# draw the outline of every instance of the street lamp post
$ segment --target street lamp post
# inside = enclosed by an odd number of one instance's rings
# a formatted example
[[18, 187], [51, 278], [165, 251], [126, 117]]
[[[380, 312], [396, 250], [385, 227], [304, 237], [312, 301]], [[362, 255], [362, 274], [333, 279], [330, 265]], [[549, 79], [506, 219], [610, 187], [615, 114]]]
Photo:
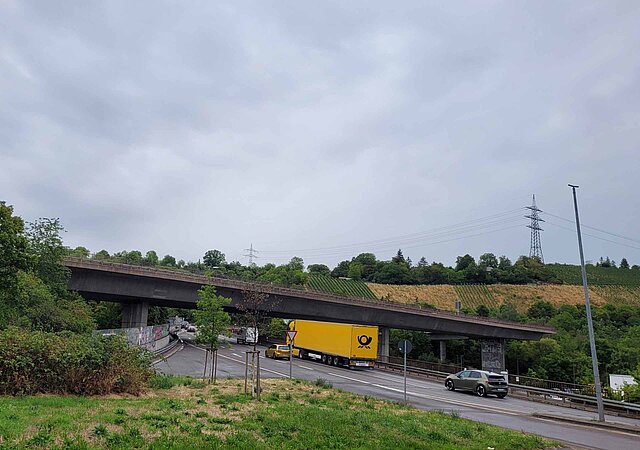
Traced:
[[589, 296], [586, 271], [579, 218], [576, 189], [580, 186], [568, 184], [572, 188], [576, 223], [579, 250], [581, 263], [581, 269], [585, 299], [586, 311], [587, 318], [593, 369], [596, 394], [598, 414], [598, 419], [601, 423], [605, 421], [603, 404], [602, 391], [600, 380], [593, 325]]

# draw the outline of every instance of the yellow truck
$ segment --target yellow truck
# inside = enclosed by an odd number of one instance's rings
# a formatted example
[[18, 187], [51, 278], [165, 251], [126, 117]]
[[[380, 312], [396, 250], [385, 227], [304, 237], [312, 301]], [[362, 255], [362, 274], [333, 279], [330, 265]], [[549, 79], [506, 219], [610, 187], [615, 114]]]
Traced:
[[316, 360], [329, 365], [353, 368], [373, 368], [377, 356], [378, 336], [378, 328], [374, 326], [355, 325], [301, 320], [294, 320], [289, 323], [289, 329], [297, 332], [293, 341], [293, 356], [298, 358]]

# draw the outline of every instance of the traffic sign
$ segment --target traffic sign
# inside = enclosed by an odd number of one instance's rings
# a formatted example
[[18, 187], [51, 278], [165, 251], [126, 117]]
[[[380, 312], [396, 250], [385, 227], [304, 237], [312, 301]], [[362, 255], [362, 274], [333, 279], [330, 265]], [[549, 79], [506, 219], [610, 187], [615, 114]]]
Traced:
[[401, 353], [405, 353], [405, 348], [407, 354], [411, 352], [412, 348], [412, 346], [411, 342], [405, 339], [403, 339], [398, 342], [398, 349]]
[[286, 332], [289, 340], [291, 342], [293, 341], [297, 333], [297, 331], [293, 330], [289, 330]]

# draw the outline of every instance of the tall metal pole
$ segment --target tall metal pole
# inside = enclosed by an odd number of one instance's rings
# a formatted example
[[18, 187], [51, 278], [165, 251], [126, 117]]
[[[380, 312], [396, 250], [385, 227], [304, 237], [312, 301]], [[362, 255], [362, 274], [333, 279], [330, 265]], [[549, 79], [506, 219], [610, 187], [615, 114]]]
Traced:
[[576, 221], [579, 251], [581, 263], [581, 269], [585, 299], [591, 353], [597, 402], [598, 414], [598, 419], [601, 423], [605, 421], [602, 393], [599, 372], [594, 333], [587, 280], [586, 268], [585, 266], [580, 224], [579, 219], [576, 189], [580, 186], [568, 184], [572, 188]]
[[403, 362], [404, 374], [404, 401], [406, 404], [407, 400], [406, 386], [407, 376], [407, 342], [405, 339], [403, 342], [404, 349], [403, 347], [403, 358], [404, 364]]

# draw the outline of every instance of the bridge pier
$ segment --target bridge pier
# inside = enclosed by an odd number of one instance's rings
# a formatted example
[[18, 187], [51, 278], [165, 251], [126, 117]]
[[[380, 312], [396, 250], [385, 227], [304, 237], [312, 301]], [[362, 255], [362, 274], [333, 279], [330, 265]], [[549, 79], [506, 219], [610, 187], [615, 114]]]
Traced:
[[446, 360], [446, 341], [444, 340], [440, 340], [439, 343], [439, 348], [440, 352], [439, 361], [440, 363], [444, 363]]
[[134, 303], [122, 303], [122, 315], [121, 328], [134, 328], [147, 326], [147, 320], [148, 316], [149, 304], [146, 300]]
[[384, 357], [389, 358], [389, 328], [385, 327], [379, 327], [378, 346], [378, 357]]

